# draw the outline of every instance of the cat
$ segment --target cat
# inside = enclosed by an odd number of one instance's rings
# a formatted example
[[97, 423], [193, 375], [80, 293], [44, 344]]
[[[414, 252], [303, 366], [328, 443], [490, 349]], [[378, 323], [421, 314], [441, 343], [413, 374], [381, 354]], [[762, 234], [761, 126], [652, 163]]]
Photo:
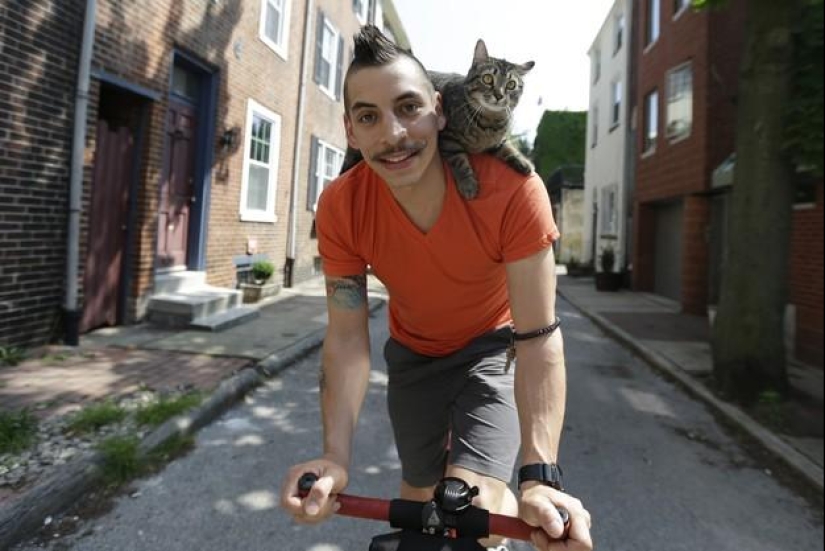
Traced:
[[[478, 196], [479, 185], [467, 155], [477, 153], [490, 153], [506, 162], [509, 166], [521, 174], [528, 175], [533, 172], [533, 165], [521, 152], [508, 141], [508, 132], [513, 118], [512, 114], [523, 92], [523, 78], [534, 66], [534, 61], [518, 64], [489, 56], [484, 41], [480, 39], [476, 44], [472, 66], [466, 76], [427, 71], [436, 90], [441, 93], [446, 126], [439, 134], [439, 150], [450, 167], [460, 194], [468, 200]], [[360, 151], [348, 147], [340, 175], [362, 160]]]

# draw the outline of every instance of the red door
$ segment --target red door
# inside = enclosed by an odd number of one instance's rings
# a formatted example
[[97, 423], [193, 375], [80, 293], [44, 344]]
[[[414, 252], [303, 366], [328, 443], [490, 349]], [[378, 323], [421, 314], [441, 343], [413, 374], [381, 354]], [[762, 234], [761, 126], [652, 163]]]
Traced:
[[160, 199], [158, 253], [161, 267], [187, 266], [188, 233], [190, 216], [190, 208], [194, 195], [194, 187], [196, 120], [196, 109], [179, 102], [171, 101], [168, 113], [168, 124], [167, 147], [161, 184]]
[[134, 138], [129, 128], [111, 129], [105, 120], [99, 120], [97, 131], [97, 142], [93, 172], [88, 247], [84, 275], [84, 306], [81, 324], [81, 333], [105, 325], [115, 325], [118, 321], [118, 301], [121, 282], [123, 258], [126, 242], [129, 190], [132, 177]]

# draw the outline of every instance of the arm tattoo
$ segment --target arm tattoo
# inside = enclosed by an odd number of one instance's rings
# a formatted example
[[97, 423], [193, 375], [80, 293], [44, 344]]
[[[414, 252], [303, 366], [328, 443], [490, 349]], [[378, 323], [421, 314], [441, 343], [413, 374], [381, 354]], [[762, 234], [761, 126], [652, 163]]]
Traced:
[[345, 309], [356, 309], [365, 305], [367, 298], [367, 290], [366, 275], [356, 275], [354, 276], [347, 276], [342, 278], [328, 279], [326, 285], [327, 296], [335, 306]]

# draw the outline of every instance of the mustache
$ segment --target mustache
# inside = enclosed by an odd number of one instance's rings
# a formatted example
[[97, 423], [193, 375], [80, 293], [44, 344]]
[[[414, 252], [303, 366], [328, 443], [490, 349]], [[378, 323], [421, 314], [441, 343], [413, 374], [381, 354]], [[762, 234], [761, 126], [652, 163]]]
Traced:
[[372, 155], [371, 158], [374, 161], [379, 161], [386, 156], [402, 153], [416, 153], [426, 148], [427, 142], [422, 140], [423, 141], [412, 141], [388, 148]]

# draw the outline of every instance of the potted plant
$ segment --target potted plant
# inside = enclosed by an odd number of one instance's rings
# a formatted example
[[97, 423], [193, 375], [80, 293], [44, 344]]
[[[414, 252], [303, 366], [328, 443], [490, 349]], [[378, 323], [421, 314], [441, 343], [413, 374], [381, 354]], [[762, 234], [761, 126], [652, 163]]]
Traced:
[[276, 295], [280, 289], [280, 285], [269, 281], [276, 270], [273, 263], [269, 261], [263, 260], [255, 262], [251, 267], [250, 271], [252, 282], [242, 283], [240, 285], [243, 295], [243, 303], [254, 303], [260, 301], [261, 299]]
[[599, 258], [601, 271], [596, 273], [595, 277], [596, 287], [598, 291], [617, 291], [621, 288], [622, 280], [622, 274], [613, 271], [616, 261], [615, 249], [609, 245], [603, 248]]

